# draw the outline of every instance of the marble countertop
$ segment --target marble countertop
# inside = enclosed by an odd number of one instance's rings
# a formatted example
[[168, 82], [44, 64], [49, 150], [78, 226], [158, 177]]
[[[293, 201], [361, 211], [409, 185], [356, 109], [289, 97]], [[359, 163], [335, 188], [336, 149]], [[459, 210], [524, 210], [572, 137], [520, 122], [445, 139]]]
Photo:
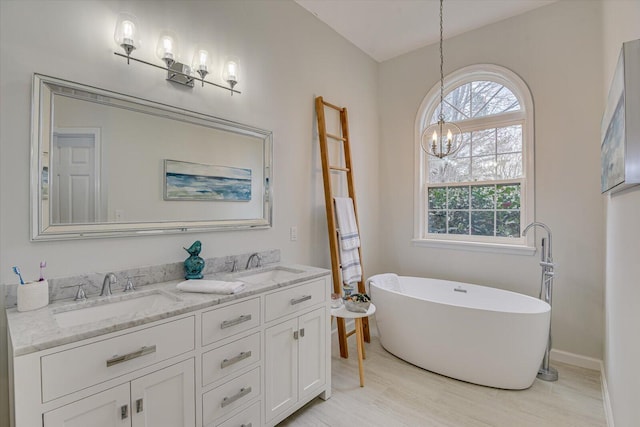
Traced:
[[[112, 297], [101, 297], [90, 295], [87, 301], [79, 302], [68, 300], [58, 301], [40, 309], [26, 312], [18, 312], [16, 308], [7, 309], [7, 325], [13, 347], [13, 356], [19, 356], [145, 324], [262, 293], [279, 288], [293, 285], [300, 282], [328, 275], [329, 270], [304, 265], [290, 264], [272, 264], [262, 268], [252, 269], [252, 274], [270, 270], [276, 267], [299, 270], [303, 271], [290, 275], [282, 280], [268, 280], [258, 284], [246, 283], [245, 289], [240, 293], [228, 295], [181, 292], [175, 286], [183, 280], [175, 280], [143, 286], [131, 294], [134, 299], [136, 291], [142, 295], [159, 291], [175, 300], [158, 308], [151, 307], [147, 309], [76, 326], [62, 327], [57, 323], [55, 315], [61, 312], [98, 305], [104, 307], [104, 302], [110, 299], [122, 299], [123, 293], [115, 290]], [[215, 274], [204, 278], [206, 279], [242, 281], [242, 276], [247, 274], [246, 270], [238, 273]]]

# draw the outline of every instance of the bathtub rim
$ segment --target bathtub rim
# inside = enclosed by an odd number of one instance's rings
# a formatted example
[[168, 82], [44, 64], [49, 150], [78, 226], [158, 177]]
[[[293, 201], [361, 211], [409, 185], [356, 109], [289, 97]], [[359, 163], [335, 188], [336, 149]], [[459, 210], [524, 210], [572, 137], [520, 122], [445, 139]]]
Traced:
[[[402, 288], [402, 279], [404, 278], [438, 282], [455, 286], [467, 286], [490, 289], [493, 291], [510, 294], [520, 298], [526, 299], [533, 302], [534, 301], [537, 306], [544, 307], [544, 310], [528, 311], [502, 310], [476, 306], [472, 306], [430, 299], [405, 293], [405, 292], [394, 290], [377, 284], [373, 281], [369, 282], [369, 287], [374, 286], [378, 289], [435, 304], [440, 304], [451, 307], [488, 312], [517, 314], [526, 315], [540, 315], [551, 311], [551, 306], [541, 299], [528, 295], [517, 292], [494, 287], [464, 282], [442, 279], [414, 276], [403, 276], [397, 275]], [[370, 287], [369, 292], [373, 300], [373, 294]]]

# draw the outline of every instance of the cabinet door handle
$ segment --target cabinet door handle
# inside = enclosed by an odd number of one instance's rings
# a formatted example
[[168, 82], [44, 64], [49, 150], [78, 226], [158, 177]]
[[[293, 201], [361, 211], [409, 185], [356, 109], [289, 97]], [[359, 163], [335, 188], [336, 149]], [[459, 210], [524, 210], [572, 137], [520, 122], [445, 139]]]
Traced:
[[141, 398], [136, 400], [136, 413], [138, 413], [143, 412], [144, 408], [143, 398]]
[[120, 411], [121, 419], [123, 420], [128, 418], [128, 405], [123, 405], [122, 407], [121, 405]]
[[298, 331], [294, 331], [293, 336], [294, 340], [297, 340], [299, 335], [299, 332]]
[[241, 426], [239, 427], [252, 427], [252, 423], [249, 423], [245, 424], [241, 424]]
[[305, 331], [304, 333], [304, 328], [301, 328], [300, 331], [300, 336], [301, 338], [304, 337]]
[[235, 319], [231, 320], [226, 320], [221, 323], [220, 328], [223, 329], [248, 321], [252, 319], [252, 314], [247, 314], [249, 315], [242, 315]]
[[242, 352], [236, 356], [230, 359], [224, 359], [221, 363], [221, 369], [223, 369], [234, 364], [250, 357], [251, 357], [252, 353], [251, 351], [245, 351], [247, 352]]
[[241, 388], [239, 392], [233, 396], [229, 397], [224, 397], [221, 403], [221, 407], [226, 407], [226, 406], [251, 393], [252, 389], [251, 387], [244, 387], [246, 388]]
[[296, 299], [291, 299], [290, 303], [292, 304], [290, 305], [295, 305], [311, 299], [313, 297], [310, 295], [306, 295]]
[[110, 359], [106, 360], [106, 366], [108, 367], [128, 361], [136, 358], [156, 352], [156, 344], [151, 346], [145, 346], [138, 350], [121, 356], [117, 356], [117, 355]]

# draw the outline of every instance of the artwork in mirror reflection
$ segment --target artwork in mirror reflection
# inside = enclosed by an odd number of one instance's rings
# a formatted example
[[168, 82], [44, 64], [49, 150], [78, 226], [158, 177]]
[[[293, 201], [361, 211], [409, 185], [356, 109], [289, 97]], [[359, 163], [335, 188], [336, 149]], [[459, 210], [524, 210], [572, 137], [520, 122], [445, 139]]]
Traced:
[[165, 200], [192, 200], [215, 201], [251, 201], [251, 169], [201, 164], [171, 160], [165, 160]]

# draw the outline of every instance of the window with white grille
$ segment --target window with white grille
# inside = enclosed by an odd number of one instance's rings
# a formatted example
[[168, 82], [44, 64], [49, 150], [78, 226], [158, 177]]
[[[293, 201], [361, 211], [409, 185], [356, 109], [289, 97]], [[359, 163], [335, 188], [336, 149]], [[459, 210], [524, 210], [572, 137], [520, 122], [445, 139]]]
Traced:
[[[504, 68], [490, 65], [479, 65], [464, 68], [445, 78], [445, 96], [441, 107], [438, 82], [424, 99], [416, 119], [416, 153], [418, 166], [416, 204], [416, 242], [442, 241], [480, 243], [495, 245], [526, 245], [520, 232], [533, 217], [533, 107], [530, 93], [525, 83], [514, 73]], [[457, 152], [442, 159], [427, 155], [421, 148], [419, 138], [428, 126], [437, 121], [441, 113], [445, 121], [455, 123], [460, 129], [461, 148]]]

